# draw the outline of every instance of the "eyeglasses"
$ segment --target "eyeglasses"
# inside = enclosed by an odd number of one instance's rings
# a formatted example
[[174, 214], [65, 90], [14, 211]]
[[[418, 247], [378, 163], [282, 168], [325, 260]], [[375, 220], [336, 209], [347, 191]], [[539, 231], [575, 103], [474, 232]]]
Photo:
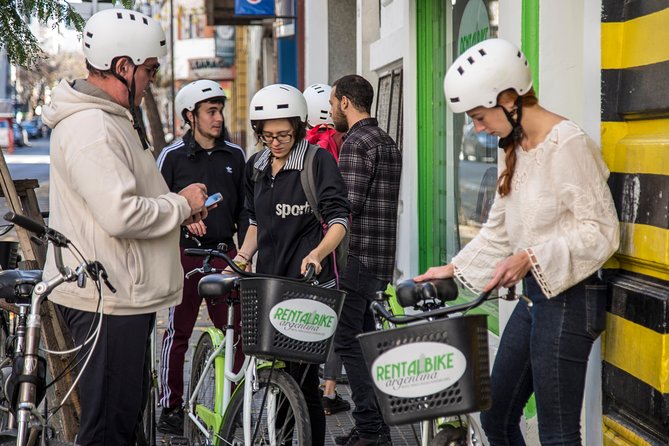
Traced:
[[145, 65], [143, 64], [139, 66], [141, 66], [147, 70], [150, 76], [151, 77], [152, 77], [156, 76], [157, 72], [158, 71], [160, 67], [160, 63], [156, 63], [156, 64], [152, 66]]
[[270, 146], [275, 138], [280, 144], [281, 144], [290, 142], [294, 136], [290, 133], [285, 133], [283, 134], [274, 135], [268, 134], [260, 134], [259, 137], [262, 142]]

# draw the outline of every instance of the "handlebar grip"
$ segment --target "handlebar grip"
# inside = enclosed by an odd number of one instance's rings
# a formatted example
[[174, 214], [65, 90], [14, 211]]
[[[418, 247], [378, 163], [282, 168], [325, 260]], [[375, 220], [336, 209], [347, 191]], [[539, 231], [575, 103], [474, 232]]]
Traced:
[[203, 257], [212, 254], [212, 250], [210, 249], [190, 248], [186, 248], [183, 253], [187, 256], [199, 256]]
[[396, 287], [396, 294], [398, 302], [401, 306], [405, 308], [414, 306], [419, 302], [426, 299], [437, 299], [446, 302], [455, 300], [458, 296], [458, 289], [457, 285], [453, 279], [435, 279], [423, 282], [416, 282], [409, 279], [399, 283]]
[[43, 237], [47, 233], [48, 229], [47, 227], [29, 218], [22, 215], [17, 214], [13, 212], [9, 212], [4, 215], [4, 219], [31, 232], [35, 234], [39, 237]]
[[315, 265], [311, 263], [310, 262], [307, 266], [306, 271], [303, 277], [304, 280], [308, 282], [312, 280], [315, 274]]

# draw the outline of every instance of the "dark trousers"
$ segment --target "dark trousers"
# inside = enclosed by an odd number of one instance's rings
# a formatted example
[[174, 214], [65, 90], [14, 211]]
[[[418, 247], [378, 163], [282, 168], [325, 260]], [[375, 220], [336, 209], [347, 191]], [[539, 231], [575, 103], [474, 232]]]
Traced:
[[[149, 341], [155, 320], [155, 313], [126, 316], [104, 315], [97, 344], [78, 384], [81, 397], [80, 427], [77, 437], [77, 444], [84, 446], [123, 446], [130, 445], [143, 409], [148, 398], [149, 387], [147, 353], [150, 345]], [[81, 345], [92, 333], [98, 321], [98, 314], [59, 306], [62, 315], [73, 337], [75, 345]], [[86, 357], [90, 347], [83, 348], [78, 357]]]
[[335, 351], [341, 358], [345, 368], [351, 389], [352, 398], [355, 405], [352, 415], [358, 430], [364, 433], [388, 433], [389, 429], [382, 418], [374, 392], [374, 385], [372, 381], [370, 372], [363, 358], [357, 335], [374, 330], [374, 319], [369, 306], [373, 300], [377, 291], [386, 289], [387, 283], [373, 276], [357, 258], [349, 255], [346, 269], [341, 280], [341, 289], [347, 293], [335, 336]]
[[491, 378], [492, 408], [481, 413], [481, 422], [491, 446], [516, 446], [525, 445], [519, 426], [523, 409], [531, 394], [535, 392], [540, 441], [542, 445], [581, 446], [580, 419], [588, 357], [594, 341], [604, 329], [606, 297], [606, 286], [598, 283], [596, 277], [589, 278], [556, 296], [549, 299], [543, 294], [534, 277], [530, 276], [524, 280], [526, 294], [532, 302], [531, 308], [523, 299], [519, 301], [512, 314], [502, 335]]
[[[198, 282], [203, 276], [198, 273], [184, 280], [183, 296], [181, 304], [169, 309], [168, 322], [163, 336], [160, 363], [160, 406], [169, 408], [180, 407], [183, 403], [184, 382], [183, 375], [185, 355], [198, 315], [203, 298], [198, 295]], [[223, 330], [227, 321], [227, 306], [224, 298], [220, 298], [214, 305], [208, 298], [206, 301], [209, 317], [215, 327]], [[203, 257], [185, 256], [182, 248], [181, 263], [186, 273], [202, 265]], [[235, 354], [234, 371], [240, 369], [244, 359], [242, 348], [238, 347]], [[221, 259], [212, 259], [210, 265], [219, 269], [223, 269], [228, 265]], [[241, 318], [241, 309], [237, 307], [235, 313], [235, 326], [239, 327]], [[232, 259], [237, 254], [234, 248], [227, 253]]]
[[342, 366], [342, 361], [338, 354], [334, 350], [334, 342], [332, 342], [330, 350], [326, 362], [323, 368], [323, 380], [337, 380], [341, 376]]
[[293, 377], [300, 387], [305, 398], [309, 414], [312, 440], [312, 446], [323, 446], [325, 442], [326, 428], [326, 422], [319, 390], [320, 381], [318, 375], [318, 364], [303, 364], [292, 362], [286, 363], [288, 373]]

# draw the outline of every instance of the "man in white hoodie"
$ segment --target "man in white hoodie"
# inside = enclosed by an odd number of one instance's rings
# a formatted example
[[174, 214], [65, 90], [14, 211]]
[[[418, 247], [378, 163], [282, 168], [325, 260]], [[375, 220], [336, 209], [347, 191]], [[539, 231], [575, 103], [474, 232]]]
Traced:
[[[80, 428], [76, 443], [83, 445], [130, 445], [148, 393], [147, 362], [148, 341], [157, 310], [180, 304], [184, 277], [179, 254], [179, 226], [206, 218], [206, 187], [202, 184], [192, 184], [177, 193], [170, 192], [157, 167], [139, 121], [137, 110], [144, 90], [154, 79], [159, 65], [157, 58], [166, 54], [165, 35], [158, 21], [135, 11], [109, 8], [94, 15], [87, 22], [83, 35], [83, 48], [89, 76], [72, 82], [64, 81], [53, 90], [52, 103], [45, 107], [42, 120], [51, 128], [50, 225], [67, 236], [86, 258], [101, 261], [117, 293], [105, 293], [103, 305], [91, 280], [82, 289], [75, 284], [63, 284], [49, 296], [58, 305], [77, 345], [83, 344], [97, 324], [99, 311], [103, 312], [101, 333], [79, 383], [81, 398]], [[52, 277], [55, 272], [53, 252], [48, 251], [44, 277]], [[79, 264], [71, 255], [63, 253], [66, 266]]]

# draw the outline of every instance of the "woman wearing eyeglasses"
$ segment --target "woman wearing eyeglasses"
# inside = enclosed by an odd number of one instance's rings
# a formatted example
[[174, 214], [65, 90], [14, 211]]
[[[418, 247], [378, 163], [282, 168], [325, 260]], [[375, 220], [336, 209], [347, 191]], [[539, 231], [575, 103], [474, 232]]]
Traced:
[[[319, 211], [327, 228], [325, 233], [322, 225], [316, 218], [308, 202], [300, 178], [309, 144], [305, 139], [306, 130], [307, 104], [301, 92], [292, 86], [274, 83], [255, 93], [250, 105], [250, 116], [252, 127], [264, 148], [249, 159], [246, 166], [246, 202], [250, 215], [250, 226], [235, 261], [248, 263], [257, 251], [256, 272], [297, 278], [305, 273], [308, 264], [314, 264], [319, 286], [331, 288], [336, 286], [336, 280], [333, 251], [345, 236], [350, 212], [346, 188], [334, 158], [324, 150], [316, 150], [311, 167], [315, 178], [315, 190]], [[289, 372], [301, 386], [309, 409], [313, 445], [323, 445], [325, 437], [325, 419], [319, 391], [318, 366], [288, 363]]]

